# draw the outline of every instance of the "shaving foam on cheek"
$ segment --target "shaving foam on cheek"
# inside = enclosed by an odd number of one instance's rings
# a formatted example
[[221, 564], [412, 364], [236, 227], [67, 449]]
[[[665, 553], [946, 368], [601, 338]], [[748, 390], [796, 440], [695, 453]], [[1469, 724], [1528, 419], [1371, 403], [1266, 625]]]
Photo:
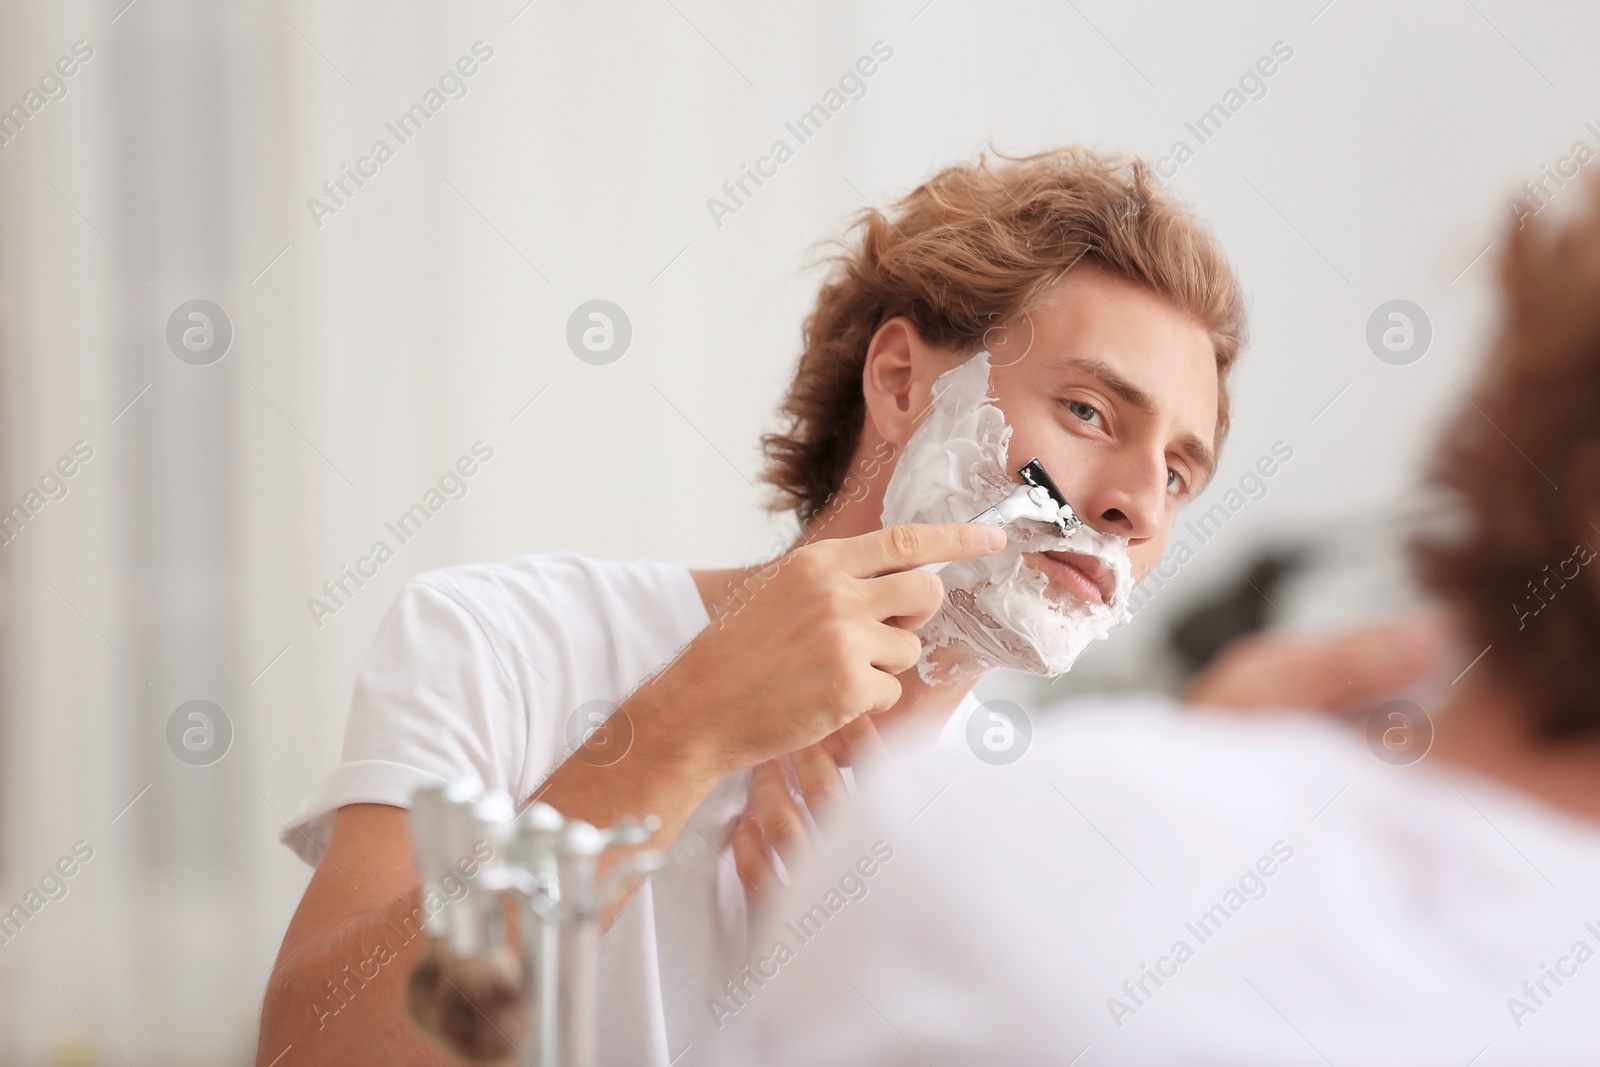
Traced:
[[[1126, 608], [1133, 582], [1125, 541], [1080, 525], [1064, 537], [1053, 527], [1025, 519], [1007, 525], [1008, 545], [988, 557], [955, 561], [940, 572], [947, 595], [938, 613], [918, 633], [923, 645], [917, 673], [927, 683], [942, 684], [967, 679], [990, 669], [1007, 668], [1050, 677], [1067, 671], [1092, 641], [1101, 639], [1132, 617]], [[1007, 448], [1012, 431], [989, 392], [990, 355], [983, 350], [941, 376], [934, 384], [931, 407], [908, 443], [886, 488], [882, 524], [965, 522], [1007, 497], [1017, 485]], [[1055, 600], [1048, 594], [1049, 578], [1026, 561], [1023, 554], [1050, 551], [1086, 553], [1103, 561], [1115, 577], [1115, 589], [1107, 604]]]

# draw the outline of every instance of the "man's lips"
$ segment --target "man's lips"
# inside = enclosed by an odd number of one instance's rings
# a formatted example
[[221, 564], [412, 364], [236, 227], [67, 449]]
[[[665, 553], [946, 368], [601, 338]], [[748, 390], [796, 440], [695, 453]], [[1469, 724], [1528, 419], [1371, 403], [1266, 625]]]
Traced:
[[1114, 591], [1115, 578], [1109, 567], [1095, 556], [1083, 553], [1061, 552], [1043, 552], [1038, 554], [1047, 574], [1079, 599], [1091, 604], [1107, 604]]

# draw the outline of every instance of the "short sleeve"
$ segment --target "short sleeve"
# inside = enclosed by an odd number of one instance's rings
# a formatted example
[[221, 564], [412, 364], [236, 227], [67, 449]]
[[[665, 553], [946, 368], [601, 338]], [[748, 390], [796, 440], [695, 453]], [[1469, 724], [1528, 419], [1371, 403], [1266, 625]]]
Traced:
[[516, 657], [490, 615], [497, 614], [475, 584], [452, 578], [448, 572], [433, 572], [411, 580], [388, 612], [356, 681], [339, 765], [319, 784], [280, 833], [280, 840], [309, 864], [315, 865], [328, 844], [336, 811], [347, 804], [374, 803], [406, 808], [418, 787], [473, 779], [488, 789], [514, 792], [527, 754], [528, 711], [513, 661]]

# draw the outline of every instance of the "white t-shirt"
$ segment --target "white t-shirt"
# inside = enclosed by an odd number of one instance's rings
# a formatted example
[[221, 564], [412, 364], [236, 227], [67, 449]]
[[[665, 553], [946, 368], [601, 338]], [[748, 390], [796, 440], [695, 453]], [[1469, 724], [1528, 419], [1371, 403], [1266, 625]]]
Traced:
[[700, 1063], [786, 1065], [1066, 1064], [1371, 1065], [1558, 1065], [1600, 1063], [1600, 828], [1441, 760], [1396, 768], [1375, 758], [1358, 734], [1321, 716], [1195, 713], [1148, 701], [1095, 702], [1036, 715], [1033, 748], [1011, 766], [987, 766], [962, 747], [929, 754], [874, 785], [777, 909], [777, 922], [751, 939], [755, 968], [737, 999], [724, 995], [723, 1028], [702, 1042]]
[[[472, 779], [521, 801], [531, 795], [581, 732], [584, 713], [597, 701], [617, 703], [644, 679], [666, 664], [710, 621], [689, 570], [675, 563], [598, 561], [571, 554], [536, 554], [500, 563], [449, 568], [423, 574], [409, 583], [387, 615], [355, 685], [341, 762], [302, 805], [279, 836], [312, 865], [329, 841], [335, 810], [353, 802], [407, 807], [417, 787]], [[708, 1021], [706, 994], [733, 973], [745, 949], [747, 916], [744, 892], [728, 847], [733, 827], [748, 798], [749, 772], [727, 776], [698, 807], [679, 840], [690, 846], [634, 893], [600, 943], [600, 1064], [667, 1067]], [[574, 713], [581, 719], [574, 735], [567, 732]]]

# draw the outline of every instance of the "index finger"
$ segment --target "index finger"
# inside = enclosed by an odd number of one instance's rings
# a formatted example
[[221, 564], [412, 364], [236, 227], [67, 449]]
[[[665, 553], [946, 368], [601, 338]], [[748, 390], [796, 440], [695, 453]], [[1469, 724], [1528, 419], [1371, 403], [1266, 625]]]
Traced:
[[925, 564], [986, 556], [1004, 547], [1007, 539], [1003, 529], [991, 523], [953, 522], [949, 523], [911, 523], [895, 525], [865, 534], [836, 540], [830, 548], [836, 553], [840, 566], [852, 577], [867, 578], [911, 569]]

